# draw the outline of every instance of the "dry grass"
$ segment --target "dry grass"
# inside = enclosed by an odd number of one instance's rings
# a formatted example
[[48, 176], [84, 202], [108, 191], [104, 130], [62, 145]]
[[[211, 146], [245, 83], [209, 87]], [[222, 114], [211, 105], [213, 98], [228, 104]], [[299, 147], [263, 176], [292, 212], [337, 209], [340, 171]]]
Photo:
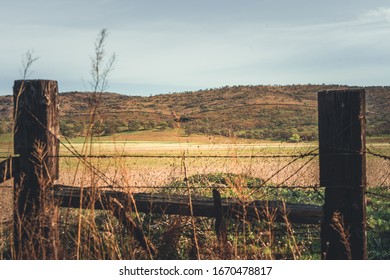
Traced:
[[[143, 186], [152, 187], [167, 185], [172, 181], [185, 177], [182, 166], [182, 157], [186, 158], [187, 170], [187, 175], [191, 176], [196, 174], [225, 173], [244, 174], [248, 176], [266, 179], [272, 177], [268, 184], [275, 185], [280, 184], [294, 186], [313, 186], [319, 184], [319, 176], [318, 157], [311, 161], [300, 171], [294, 174], [300, 167], [308, 161], [311, 157], [300, 159], [289, 165], [295, 156], [315, 148], [315, 146], [291, 144], [284, 146], [279, 143], [271, 145], [267, 143], [250, 144], [244, 143], [225, 143], [213, 144], [146, 142], [135, 143], [98, 143], [94, 149], [96, 155], [117, 155], [117, 157], [100, 159], [91, 159], [91, 162], [121, 186], [128, 186], [139, 187]], [[368, 186], [390, 185], [390, 164], [382, 159], [367, 155], [367, 178]], [[61, 169], [60, 183], [67, 184], [80, 185], [80, 175], [74, 176], [77, 164], [77, 160], [73, 158], [63, 158], [61, 162]], [[390, 148], [386, 143], [381, 146], [376, 146], [376, 150], [386, 154]], [[285, 158], [273, 158], [274, 155], [292, 155]], [[121, 157], [121, 155], [133, 155], [136, 157]], [[164, 156], [177, 156], [177, 158], [164, 158]], [[215, 158], [215, 156], [228, 156], [225, 158]], [[254, 156], [251, 158], [243, 158], [239, 156]], [[154, 158], [149, 156], [153, 155], [162, 156]], [[266, 157], [255, 158], [256, 156], [270, 156]], [[75, 176], [77, 180], [73, 183]], [[277, 173], [282, 168], [281, 172]]]
[[[218, 241], [213, 228], [213, 220], [193, 217], [174, 217], [163, 215], [151, 215], [135, 212], [125, 206], [126, 220], [131, 226], [123, 226], [118, 217], [112, 216], [113, 210], [110, 205], [106, 211], [74, 209], [62, 209], [59, 214], [58, 224], [54, 229], [60, 232], [58, 243], [52, 248], [56, 253], [52, 255], [37, 254], [32, 248], [25, 253], [24, 258], [107, 259], [174, 259], [265, 259], [284, 258], [282, 253], [275, 254], [274, 249], [279, 243], [270, 241], [279, 239], [274, 236], [278, 231], [271, 218], [269, 222], [257, 221], [258, 226], [253, 226], [253, 221], [241, 220], [231, 221], [223, 253], [220, 253], [221, 245]], [[213, 172], [245, 172], [237, 168], [245, 163], [226, 159], [220, 161], [213, 159], [193, 159], [184, 157], [180, 159], [171, 159], [174, 163], [167, 164], [158, 159], [146, 159], [142, 164], [134, 162], [127, 158], [101, 159], [91, 159], [91, 163], [112, 180], [135, 187], [126, 191], [153, 191], [149, 189], [143, 189], [142, 186], [160, 186], [173, 181], [190, 177], [194, 174], [201, 174]], [[74, 161], [76, 159], [62, 159], [61, 168], [61, 178], [58, 182], [82, 186], [101, 186], [104, 182], [93, 172], [81, 164], [77, 170], [77, 163], [69, 161], [67, 166], [66, 160]], [[229, 183], [229, 187], [235, 196], [245, 199], [246, 180], [238, 179]], [[7, 258], [12, 256], [11, 238], [9, 232], [2, 237], [11, 248], [6, 250], [2, 258]], [[193, 186], [187, 181], [188, 187], [186, 193], [191, 196]], [[148, 246], [142, 246], [142, 240], [148, 240]], [[2, 212], [11, 212], [11, 207]], [[100, 199], [97, 191], [96, 199]], [[151, 251], [149, 247], [156, 248]], [[1, 189], [8, 190], [11, 195], [10, 189]], [[42, 238], [41, 243], [45, 243]]]
[[[125, 220], [114, 215], [115, 209], [108, 207], [107, 211], [75, 209], [60, 209], [58, 222], [59, 240], [56, 249], [56, 258], [67, 259], [237, 259], [307, 259], [319, 257], [315, 243], [318, 237], [315, 233], [319, 229], [302, 229], [286, 220], [284, 224], [275, 223], [275, 213], [267, 212], [267, 220], [248, 221], [244, 219], [229, 221], [226, 241], [222, 245], [214, 231], [214, 219], [146, 214], [136, 212], [124, 205]], [[284, 146], [233, 142], [220, 143], [176, 143], [148, 142], [136, 143], [124, 142], [110, 143], [102, 142], [91, 148], [94, 153], [118, 155], [112, 158], [86, 158], [89, 162], [104, 173], [104, 180], [75, 158], [61, 158], [59, 183], [78, 186], [103, 186], [109, 183], [126, 187], [125, 192], [162, 191], [159, 188], [198, 174], [230, 173], [244, 175], [228, 182], [228, 189], [224, 193], [246, 200], [248, 193], [245, 176], [265, 179], [272, 177], [268, 184], [298, 185], [305, 186], [318, 184], [318, 162], [317, 158], [296, 174], [295, 173], [309, 158], [297, 160], [275, 176], [275, 173], [290, 162], [293, 158], [272, 158], [273, 155], [303, 153], [312, 148], [304, 145], [291, 145]], [[12, 189], [4, 187], [12, 182], [5, 182], [0, 189], [0, 238], [2, 246], [0, 255], [2, 259], [11, 257], [10, 244], [10, 224], [3, 221], [10, 221], [12, 210]], [[389, 165], [381, 159], [368, 156], [367, 163], [369, 185], [389, 184]], [[142, 155], [183, 155], [177, 158], [129, 157], [120, 157], [125, 154]], [[243, 155], [270, 155], [270, 158], [239, 158]], [[185, 193], [194, 195], [199, 194], [191, 184]], [[384, 153], [388, 151], [388, 146], [376, 146], [376, 149]], [[210, 155], [231, 155], [227, 158], [206, 158]], [[199, 155], [206, 156], [201, 158], [191, 157]], [[141, 245], [146, 240], [148, 245]]]

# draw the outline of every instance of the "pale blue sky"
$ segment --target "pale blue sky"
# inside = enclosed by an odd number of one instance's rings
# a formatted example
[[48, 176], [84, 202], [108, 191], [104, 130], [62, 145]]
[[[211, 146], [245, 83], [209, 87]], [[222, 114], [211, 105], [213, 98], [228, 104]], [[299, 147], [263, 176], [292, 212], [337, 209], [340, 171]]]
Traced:
[[93, 53], [93, 45], [98, 32], [104, 27], [110, 32], [106, 43], [107, 54], [115, 52], [118, 58], [115, 67], [109, 78], [109, 91], [135, 95], [145, 95], [244, 84], [344, 84], [361, 86], [370, 85], [390, 85], [390, 1], [365, 0], [256, 0], [141, 0], [60, 0], [0, 0], [0, 94], [11, 94], [14, 79], [21, 79], [22, 55], [31, 48], [39, 59], [33, 65], [31, 75], [27, 78], [58, 79], [60, 91], [87, 90], [90, 77], [90, 57]]

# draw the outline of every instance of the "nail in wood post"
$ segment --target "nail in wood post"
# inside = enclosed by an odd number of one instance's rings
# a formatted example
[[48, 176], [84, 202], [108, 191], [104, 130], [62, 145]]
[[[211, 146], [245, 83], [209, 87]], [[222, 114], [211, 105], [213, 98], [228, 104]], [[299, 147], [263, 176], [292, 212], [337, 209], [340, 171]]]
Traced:
[[320, 186], [325, 187], [324, 222], [321, 228], [321, 247], [323, 259], [366, 259], [366, 210], [365, 197], [366, 179], [365, 138], [365, 89], [360, 89], [347, 90], [323, 91], [318, 93], [319, 127]]
[[58, 158], [59, 146], [58, 138], [59, 134], [58, 109], [58, 87], [56, 81], [46, 80], [17, 80], [14, 84], [14, 119], [15, 123], [14, 144], [14, 153], [19, 156], [19, 170], [14, 179], [14, 245], [15, 251], [14, 257], [18, 259], [39, 259], [56, 258], [55, 253], [52, 249], [54, 240], [53, 229], [57, 227], [55, 219], [56, 211], [52, 206], [54, 202], [50, 198], [47, 188], [52, 186], [54, 180], [58, 178], [58, 172], [59, 162]]

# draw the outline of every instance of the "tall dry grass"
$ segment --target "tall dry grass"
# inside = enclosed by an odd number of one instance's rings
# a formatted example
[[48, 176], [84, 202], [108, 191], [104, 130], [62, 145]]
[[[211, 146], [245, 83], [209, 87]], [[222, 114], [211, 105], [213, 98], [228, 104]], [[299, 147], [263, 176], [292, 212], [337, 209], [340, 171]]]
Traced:
[[[55, 223], [51, 223], [53, 233], [59, 234], [47, 245], [47, 237], [43, 234], [48, 223], [38, 232], [38, 243], [52, 248], [46, 250], [55, 253], [37, 252], [32, 245], [25, 253], [25, 258], [92, 259], [304, 259], [319, 258], [318, 235], [319, 227], [304, 227], [292, 224], [286, 219], [284, 223], [275, 222], [276, 213], [269, 210], [265, 213], [266, 219], [259, 218], [249, 221], [243, 216], [239, 219], [228, 219], [226, 240], [222, 244], [215, 232], [214, 224], [216, 220], [197, 217], [185, 217], [136, 212], [131, 205], [132, 194], [138, 192], [172, 192], [195, 196], [201, 195], [212, 196], [210, 187], [217, 183], [214, 178], [215, 174], [236, 174], [236, 176], [226, 176], [220, 190], [223, 196], [235, 197], [245, 202], [251, 199], [249, 195], [252, 191], [249, 181], [258, 174], [266, 174], [270, 176], [287, 164], [287, 159], [276, 159], [277, 163], [270, 164], [275, 159], [242, 159], [186, 158], [185, 153], [181, 159], [158, 159], [165, 162], [151, 162], [149, 167], [148, 161], [157, 159], [144, 159], [119, 158], [102, 159], [88, 158], [89, 162], [104, 173], [115, 186], [125, 187], [121, 191], [128, 192], [130, 200], [129, 205], [107, 205], [107, 210], [95, 210], [92, 202], [88, 209], [58, 208], [58, 202], [47, 203], [51, 196], [44, 198], [43, 204], [52, 206], [42, 213], [41, 221], [58, 217]], [[105, 186], [106, 182], [99, 177], [94, 170], [81, 164], [76, 173], [74, 159], [61, 159], [61, 176], [57, 182], [84, 187], [94, 187], [94, 200], [100, 200], [100, 186]], [[286, 178], [291, 177], [285, 184], [293, 184], [299, 181], [306, 185], [317, 177], [315, 160], [292, 177], [291, 176], [304, 163], [303, 159], [279, 174], [269, 183], [274, 184], [283, 182]], [[13, 258], [12, 227], [6, 223], [2, 225], [1, 237], [3, 241], [1, 255], [2, 259]], [[267, 198], [267, 192], [260, 190], [256, 194], [256, 198]], [[178, 182], [182, 182], [186, 188], [174, 189]], [[36, 157], [41, 157], [42, 151], [37, 147]], [[203, 175], [203, 179], [196, 181], [194, 175]], [[10, 189], [2, 188], [1, 191], [12, 193]], [[46, 193], [47, 184], [42, 183], [42, 187]]]

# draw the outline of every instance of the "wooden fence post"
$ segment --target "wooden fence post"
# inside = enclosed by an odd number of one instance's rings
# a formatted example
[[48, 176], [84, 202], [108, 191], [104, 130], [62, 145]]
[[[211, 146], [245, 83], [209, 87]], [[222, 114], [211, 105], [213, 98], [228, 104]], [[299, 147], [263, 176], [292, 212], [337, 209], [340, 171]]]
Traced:
[[323, 259], [366, 259], [366, 209], [365, 196], [366, 180], [365, 141], [365, 89], [351, 89], [347, 90], [323, 91], [318, 93], [319, 129], [320, 186], [325, 187], [324, 221], [321, 228], [321, 250]]
[[220, 258], [222, 259], [226, 259], [227, 255], [227, 227], [225, 214], [223, 210], [221, 196], [219, 191], [215, 188], [212, 191], [213, 197], [215, 216], [216, 221], [215, 222], [215, 229], [218, 240], [220, 253]]
[[58, 90], [57, 82], [48, 80], [17, 80], [14, 84], [14, 153], [19, 156], [19, 169], [14, 179], [14, 259], [42, 259], [57, 258], [55, 248], [57, 222], [56, 217], [57, 211], [52, 198], [47, 190], [58, 176], [59, 159], [58, 161], [59, 144], [58, 139], [59, 131], [57, 94]]

